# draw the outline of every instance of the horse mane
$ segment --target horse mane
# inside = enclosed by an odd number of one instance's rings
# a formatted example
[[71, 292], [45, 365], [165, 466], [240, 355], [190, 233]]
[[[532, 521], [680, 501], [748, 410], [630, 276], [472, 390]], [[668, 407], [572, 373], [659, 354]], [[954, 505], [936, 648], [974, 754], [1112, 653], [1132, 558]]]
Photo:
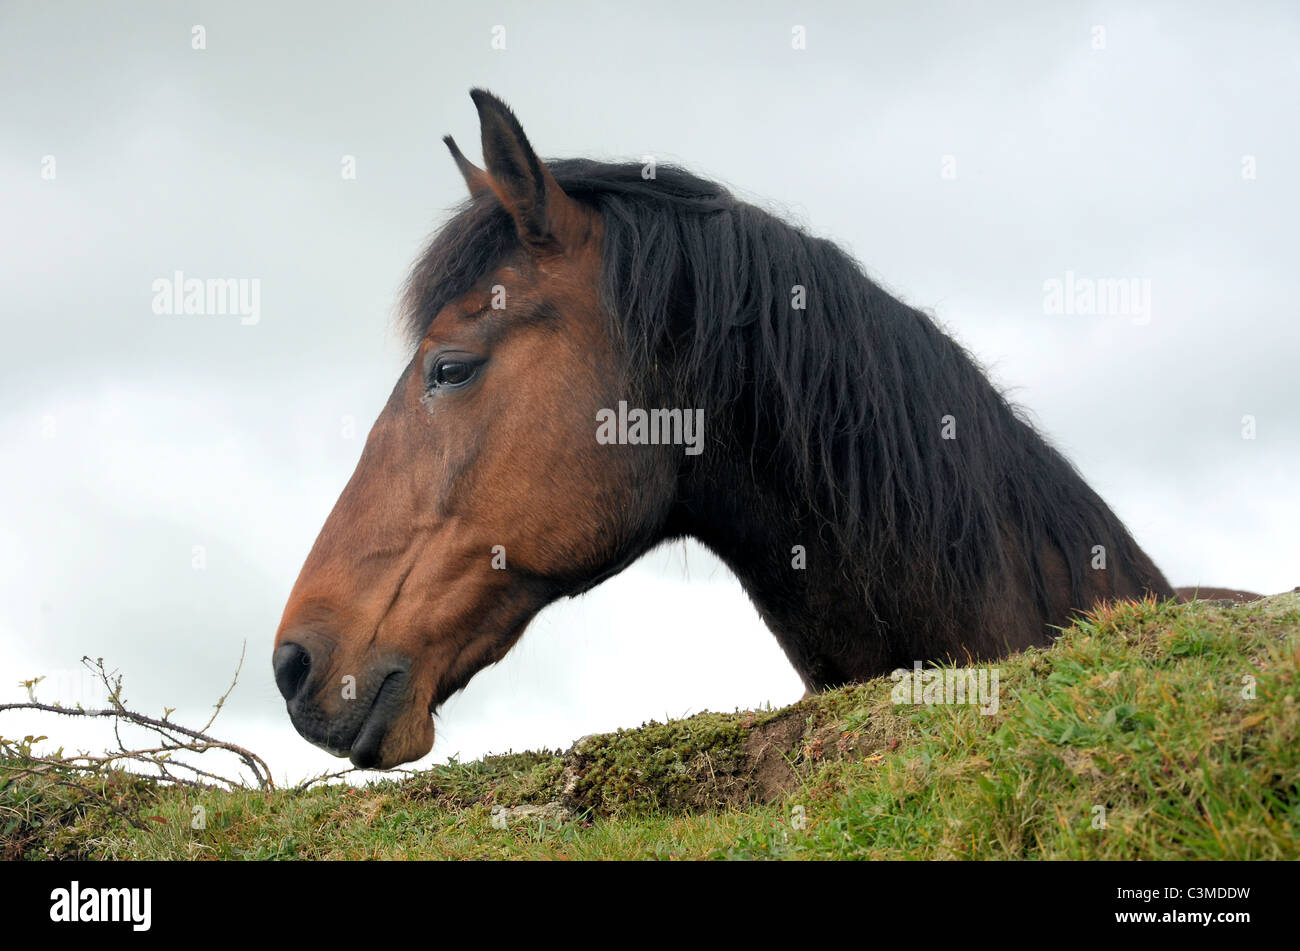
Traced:
[[[1128, 532], [1073, 468], [990, 382], [976, 361], [925, 314], [888, 294], [843, 250], [731, 195], [725, 188], [675, 167], [659, 165], [652, 180], [642, 177], [643, 166], [572, 159], [546, 162], [568, 196], [597, 208], [604, 222], [602, 295], [632, 381], [644, 381], [665, 362], [673, 370], [672, 395], [681, 407], [703, 408], [709, 420], [734, 419], [739, 406], [753, 425], [751, 451], [774, 460], [854, 565], [846, 570], [865, 584], [869, 606], [889, 616], [888, 598], [956, 605], [987, 598], [997, 577], [1028, 571], [1040, 609], [1047, 615], [1049, 583], [1038, 555], [1050, 544], [1058, 548], [1068, 567], [1072, 605], [1082, 608], [1083, 571], [1094, 545], [1106, 544], [1108, 559], [1130, 564], [1141, 554]], [[430, 243], [411, 273], [404, 299], [405, 330], [418, 343], [443, 305], [467, 292], [519, 246], [513, 222], [493, 195], [467, 201]], [[1020, 564], [1009, 564], [1007, 537], [1019, 540]], [[955, 419], [956, 439], [939, 438], [945, 417]], [[805, 309], [791, 307], [796, 286], [804, 289]]]

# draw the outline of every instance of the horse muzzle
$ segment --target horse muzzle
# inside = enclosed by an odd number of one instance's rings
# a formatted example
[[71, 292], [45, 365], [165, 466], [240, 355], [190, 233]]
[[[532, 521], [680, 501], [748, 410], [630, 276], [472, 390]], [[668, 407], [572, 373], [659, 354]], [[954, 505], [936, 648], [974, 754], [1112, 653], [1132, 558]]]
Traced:
[[[408, 658], [385, 656], [372, 659], [363, 670], [348, 673], [332, 660], [333, 650], [318, 637], [305, 636], [285, 641], [272, 655], [275, 679], [295, 728], [305, 739], [336, 756], [348, 758], [357, 768], [384, 769], [424, 755], [432, 747], [433, 727], [430, 714], [417, 709]], [[412, 722], [417, 712], [420, 722], [412, 728]]]

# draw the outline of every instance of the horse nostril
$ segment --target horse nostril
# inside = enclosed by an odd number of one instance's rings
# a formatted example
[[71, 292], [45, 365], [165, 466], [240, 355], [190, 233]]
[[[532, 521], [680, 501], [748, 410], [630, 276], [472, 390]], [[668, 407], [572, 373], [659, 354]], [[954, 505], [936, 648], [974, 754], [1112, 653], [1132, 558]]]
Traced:
[[295, 698], [307, 679], [311, 669], [311, 657], [306, 649], [296, 643], [288, 643], [277, 649], [273, 656], [273, 665], [276, 683], [281, 693], [288, 702]]

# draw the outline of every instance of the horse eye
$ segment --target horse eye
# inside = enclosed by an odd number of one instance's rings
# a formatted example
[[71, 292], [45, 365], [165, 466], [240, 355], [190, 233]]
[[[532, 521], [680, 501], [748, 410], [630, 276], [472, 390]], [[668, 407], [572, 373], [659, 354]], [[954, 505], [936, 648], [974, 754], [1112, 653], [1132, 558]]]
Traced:
[[435, 367], [431, 384], [437, 386], [456, 387], [469, 382], [474, 376], [479, 366], [475, 363], [460, 361], [445, 361], [440, 363]]

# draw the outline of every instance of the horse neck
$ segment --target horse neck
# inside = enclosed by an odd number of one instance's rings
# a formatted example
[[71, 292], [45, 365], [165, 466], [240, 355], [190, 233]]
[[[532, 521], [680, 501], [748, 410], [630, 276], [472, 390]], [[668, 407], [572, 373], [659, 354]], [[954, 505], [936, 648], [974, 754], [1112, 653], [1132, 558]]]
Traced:
[[669, 536], [693, 536], [716, 554], [733, 571], [806, 685], [813, 690], [851, 681], [887, 668], [894, 652], [887, 637], [880, 636], [882, 619], [870, 617], [863, 579], [853, 567], [865, 563], [861, 553], [843, 550], [791, 493], [790, 482], [756, 471], [740, 453], [728, 453], [724, 459], [712, 455], [708, 465], [695, 468], [681, 482], [678, 505], [666, 526]]
[[[1049, 465], [1059, 488], [1103, 513], [1096, 539], [1124, 561], [1103, 571], [1072, 572], [1062, 552], [1042, 533], [1027, 537], [1009, 508], [999, 526], [1000, 539], [981, 552], [989, 567], [985, 581], [967, 590], [932, 593], [916, 552], [869, 550], [869, 542], [846, 543], [808, 508], [796, 478], [777, 464], [759, 464], [750, 449], [713, 443], [701, 461], [682, 472], [678, 504], [667, 526], [669, 536], [692, 535], [714, 551], [733, 571], [807, 686], [814, 690], [884, 674], [917, 661], [969, 662], [997, 658], [1028, 646], [1048, 644], [1075, 611], [1104, 598], [1136, 598], [1148, 593], [1173, 596], [1167, 581], [1105, 505], [1072, 470], [1062, 472], [1036, 451], [1018, 465]], [[1040, 567], [1038, 577], [1024, 567], [1033, 561]]]

